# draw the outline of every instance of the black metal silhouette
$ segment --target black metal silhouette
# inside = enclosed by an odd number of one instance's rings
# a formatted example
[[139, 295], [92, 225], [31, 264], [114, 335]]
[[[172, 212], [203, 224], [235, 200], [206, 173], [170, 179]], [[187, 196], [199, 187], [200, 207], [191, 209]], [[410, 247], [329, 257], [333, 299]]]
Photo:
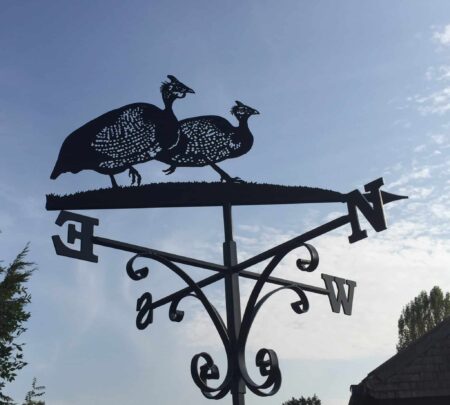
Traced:
[[[184, 312], [178, 308], [185, 297], [194, 297], [202, 303], [221, 338], [227, 357], [227, 371], [219, 384], [213, 387], [209, 383], [220, 378], [219, 370], [210, 354], [203, 352], [196, 354], [191, 361], [191, 376], [205, 397], [218, 400], [231, 392], [234, 405], [244, 405], [246, 388], [260, 396], [274, 395], [281, 386], [281, 374], [276, 353], [272, 349], [262, 348], [256, 354], [255, 363], [264, 381], [258, 384], [249, 375], [245, 358], [246, 343], [253, 322], [262, 305], [274, 294], [281, 290], [292, 290], [297, 296], [291, 307], [299, 316], [309, 310], [309, 303], [306, 293], [314, 293], [328, 296], [332, 312], [339, 313], [342, 308], [345, 315], [351, 315], [356, 282], [322, 273], [324, 287], [313, 286], [295, 281], [273, 277], [272, 273], [287, 254], [300, 247], [306, 248], [309, 257], [297, 259], [297, 268], [308, 273], [317, 269], [319, 262], [318, 252], [308, 241], [347, 224], [352, 228], [348, 242], [352, 243], [367, 237], [367, 232], [360, 227], [358, 213], [362, 214], [377, 233], [387, 228], [383, 210], [383, 205], [402, 197], [380, 191], [383, 182], [381, 178], [365, 185], [365, 195], [356, 190], [342, 195], [347, 204], [348, 214], [339, 217], [242, 262], [237, 262], [237, 247], [233, 237], [231, 203], [222, 203], [225, 240], [223, 246], [224, 265], [208, 262], [109, 239], [94, 235], [94, 228], [99, 224], [97, 219], [65, 211], [60, 212], [56, 222], [60, 227], [69, 220], [80, 225], [82, 231], [76, 231], [74, 223], [68, 226], [67, 241], [70, 245], [79, 242], [79, 249], [68, 247], [57, 234], [52, 237], [56, 254], [96, 262], [98, 257], [92, 252], [95, 244], [136, 254], [126, 263], [126, 272], [133, 281], [145, 280], [151, 274], [147, 267], [136, 267], [136, 260], [150, 259], [158, 262], [178, 275], [188, 286], [153, 302], [152, 293], [146, 292], [136, 302], [136, 327], [142, 331], [153, 322], [153, 311], [169, 303], [169, 319], [178, 323], [184, 318]], [[203, 292], [202, 288], [224, 279], [227, 317], [225, 322]], [[240, 277], [256, 280], [243, 314], [241, 315], [239, 284]], [[209, 270], [216, 273], [196, 283], [178, 264], [182, 264]], [[261, 274], [250, 272], [249, 268], [266, 260], [270, 260]], [[279, 287], [262, 296], [261, 292], [266, 283], [273, 284]]]
[[239, 177], [232, 178], [216, 164], [224, 160], [241, 156], [249, 151], [253, 144], [253, 136], [248, 126], [248, 118], [259, 113], [258, 111], [245, 105], [237, 100], [236, 105], [232, 107], [231, 112], [237, 119], [239, 124], [236, 128], [227, 120], [219, 116], [202, 116], [179, 120], [179, 139], [176, 146], [159, 154], [156, 159], [160, 161], [172, 165], [164, 171], [167, 175], [171, 174], [179, 167], [195, 167], [210, 166], [221, 175], [221, 181], [230, 182], [242, 182]]
[[[344, 194], [336, 191], [310, 187], [254, 183], [184, 182], [174, 183], [170, 182], [144, 185], [139, 187], [127, 187], [92, 190], [65, 195], [47, 194], [46, 210], [58, 210], [71, 209], [75, 210], [92, 209], [141, 208], [221, 206], [225, 203], [235, 205], [261, 205], [284, 204], [323, 203], [346, 203], [351, 200], [350, 194]], [[384, 204], [404, 197], [381, 191]], [[372, 199], [371, 194], [363, 194], [368, 200]]]
[[114, 175], [129, 169], [129, 174], [132, 178], [132, 184], [141, 184], [141, 176], [133, 166], [153, 159], [163, 150], [169, 149], [175, 145], [178, 139], [178, 121], [172, 109], [173, 102], [178, 98], [184, 98], [187, 93], [194, 93], [194, 91], [179, 81], [174, 76], [168, 75], [169, 81], [162, 84], [161, 91], [164, 104], [164, 109], [148, 103], [138, 103], [130, 104], [108, 112], [87, 123], [69, 135], [65, 140], [61, 148], [59, 156], [51, 175], [51, 179], [55, 179], [61, 174], [67, 172], [77, 173], [82, 170], [93, 170], [111, 177], [112, 187], [118, 187]]

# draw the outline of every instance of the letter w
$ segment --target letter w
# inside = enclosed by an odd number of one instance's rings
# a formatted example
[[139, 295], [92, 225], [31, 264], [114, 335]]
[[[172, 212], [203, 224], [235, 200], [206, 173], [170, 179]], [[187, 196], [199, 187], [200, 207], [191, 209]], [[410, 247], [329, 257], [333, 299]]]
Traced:
[[[333, 312], [337, 313], [341, 312], [340, 311], [341, 306], [345, 315], [351, 315], [352, 311], [352, 305], [354, 293], [354, 289], [356, 285], [356, 282], [351, 280], [347, 280], [337, 277], [325, 274], [321, 274], [322, 279], [324, 280], [330, 303]], [[333, 281], [337, 287], [337, 294], [334, 288]], [[345, 288], [346, 284], [348, 288], [348, 292], [346, 294]]]

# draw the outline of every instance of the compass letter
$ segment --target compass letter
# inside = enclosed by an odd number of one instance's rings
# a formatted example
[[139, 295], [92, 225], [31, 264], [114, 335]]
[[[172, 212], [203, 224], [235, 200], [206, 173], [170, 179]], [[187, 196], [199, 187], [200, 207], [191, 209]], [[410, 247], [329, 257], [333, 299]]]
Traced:
[[[322, 279], [324, 280], [328, 295], [331, 307], [333, 312], [337, 313], [341, 312], [340, 311], [341, 306], [345, 315], [351, 315], [352, 311], [352, 305], [354, 293], [354, 289], [356, 286], [356, 282], [351, 280], [347, 280], [337, 277], [325, 274], [321, 274]], [[335, 290], [333, 283], [335, 283], [337, 287], [337, 294]], [[346, 294], [345, 288], [346, 284], [348, 288], [348, 292]]]
[[98, 263], [98, 257], [93, 252], [93, 246], [94, 226], [98, 225], [99, 223], [98, 219], [81, 215], [67, 211], [61, 211], [55, 222], [58, 226], [62, 226], [65, 222], [69, 221], [78, 222], [82, 230], [78, 231], [73, 224], [69, 224], [67, 230], [67, 242], [70, 244], [74, 244], [76, 240], [80, 240], [80, 248], [78, 249], [69, 248], [61, 239], [58, 235], [53, 235], [52, 238], [56, 253], [59, 255], [78, 259]]
[[[357, 207], [377, 233], [386, 229], [386, 222], [383, 210], [383, 202], [380, 190], [380, 187], [384, 184], [382, 177], [365, 185], [365, 191], [369, 193], [367, 198], [357, 190], [355, 190], [348, 194], [347, 204], [352, 233], [349, 237], [349, 242], [353, 243], [367, 237], [367, 233], [366, 230], [362, 230], [358, 218]], [[371, 205], [368, 200], [373, 204]]]

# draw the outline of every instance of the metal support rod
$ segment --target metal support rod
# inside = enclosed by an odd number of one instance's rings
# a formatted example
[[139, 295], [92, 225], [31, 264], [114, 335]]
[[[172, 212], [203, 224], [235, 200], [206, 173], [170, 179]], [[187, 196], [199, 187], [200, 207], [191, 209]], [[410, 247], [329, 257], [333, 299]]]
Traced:
[[[300, 283], [296, 281], [283, 279], [275, 277], [270, 277], [266, 280], [269, 283], [282, 286], [295, 285], [306, 291], [324, 295], [328, 295], [329, 291], [327, 289]], [[186, 287], [152, 303], [151, 308], [154, 309], [170, 303], [174, 300], [178, 299], [189, 294], [194, 290], [190, 287]], [[222, 273], [218, 273], [197, 282], [197, 285], [202, 288], [222, 279], [225, 277]], [[238, 274], [243, 277], [257, 281], [261, 275], [258, 273], [247, 271], [242, 271]]]
[[97, 236], [93, 236], [92, 241], [94, 244], [119, 250], [140, 254], [155, 254], [176, 263], [186, 264], [187, 265], [216, 271], [224, 273], [227, 270], [225, 266], [221, 265], [174, 254], [149, 248], [105, 238]]
[[[295, 281], [283, 279], [275, 277], [270, 277], [266, 280], [269, 283], [282, 286], [287, 286], [294, 285], [300, 287], [302, 290], [314, 293], [325, 295], [329, 295], [328, 289], [312, 286]], [[240, 271], [240, 276], [257, 281], [260, 278], [261, 274], [253, 272], [247, 271]]]
[[233, 266], [233, 272], [238, 273], [245, 269], [272, 257], [284, 250], [290, 251], [300, 246], [311, 239], [315, 238], [348, 223], [350, 219], [348, 215], [344, 215], [309, 231], [288, 241], [274, 247], [251, 258]]
[[241, 377], [238, 359], [239, 352], [238, 347], [238, 340], [241, 324], [240, 291], [239, 288], [239, 274], [231, 272], [231, 267], [237, 264], [237, 250], [235, 241], [233, 240], [232, 217], [232, 207], [230, 203], [223, 206], [223, 213], [225, 240], [223, 244], [223, 249], [224, 265], [229, 268], [229, 272], [225, 276], [225, 290], [228, 334], [231, 342], [233, 356], [230, 360], [229, 366], [232, 370], [232, 380], [231, 387], [232, 401], [233, 405], [245, 405], [245, 384]]
[[[187, 287], [183, 289], [169, 295], [152, 303], [151, 308], [155, 309], [166, 304], [168, 304], [177, 299], [189, 294], [194, 291], [191, 287]], [[202, 288], [222, 279], [226, 276], [222, 275], [224, 274], [218, 273], [204, 279], [196, 283], [198, 287]]]

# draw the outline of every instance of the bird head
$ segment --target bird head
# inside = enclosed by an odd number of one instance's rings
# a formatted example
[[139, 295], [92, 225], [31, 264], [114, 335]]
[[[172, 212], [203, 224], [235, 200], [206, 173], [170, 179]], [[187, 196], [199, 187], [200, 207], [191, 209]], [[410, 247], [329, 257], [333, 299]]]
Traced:
[[260, 113], [256, 110], [250, 107], [245, 105], [241, 102], [240, 101], [236, 101], [236, 105], [234, 105], [231, 109], [231, 114], [233, 115], [239, 120], [243, 118], [247, 118], [251, 116], [252, 115], [259, 115]]
[[62, 147], [57, 161], [51, 174], [50, 178], [54, 180], [62, 174], [68, 172], [74, 173], [75, 174], [83, 170], [83, 160], [75, 160], [71, 154], [66, 153], [66, 150]]
[[170, 99], [183, 98], [189, 93], [195, 94], [194, 90], [193, 90], [181, 82], [173, 75], [169, 75], [166, 77], [170, 80], [162, 83], [161, 90], [162, 94]]

